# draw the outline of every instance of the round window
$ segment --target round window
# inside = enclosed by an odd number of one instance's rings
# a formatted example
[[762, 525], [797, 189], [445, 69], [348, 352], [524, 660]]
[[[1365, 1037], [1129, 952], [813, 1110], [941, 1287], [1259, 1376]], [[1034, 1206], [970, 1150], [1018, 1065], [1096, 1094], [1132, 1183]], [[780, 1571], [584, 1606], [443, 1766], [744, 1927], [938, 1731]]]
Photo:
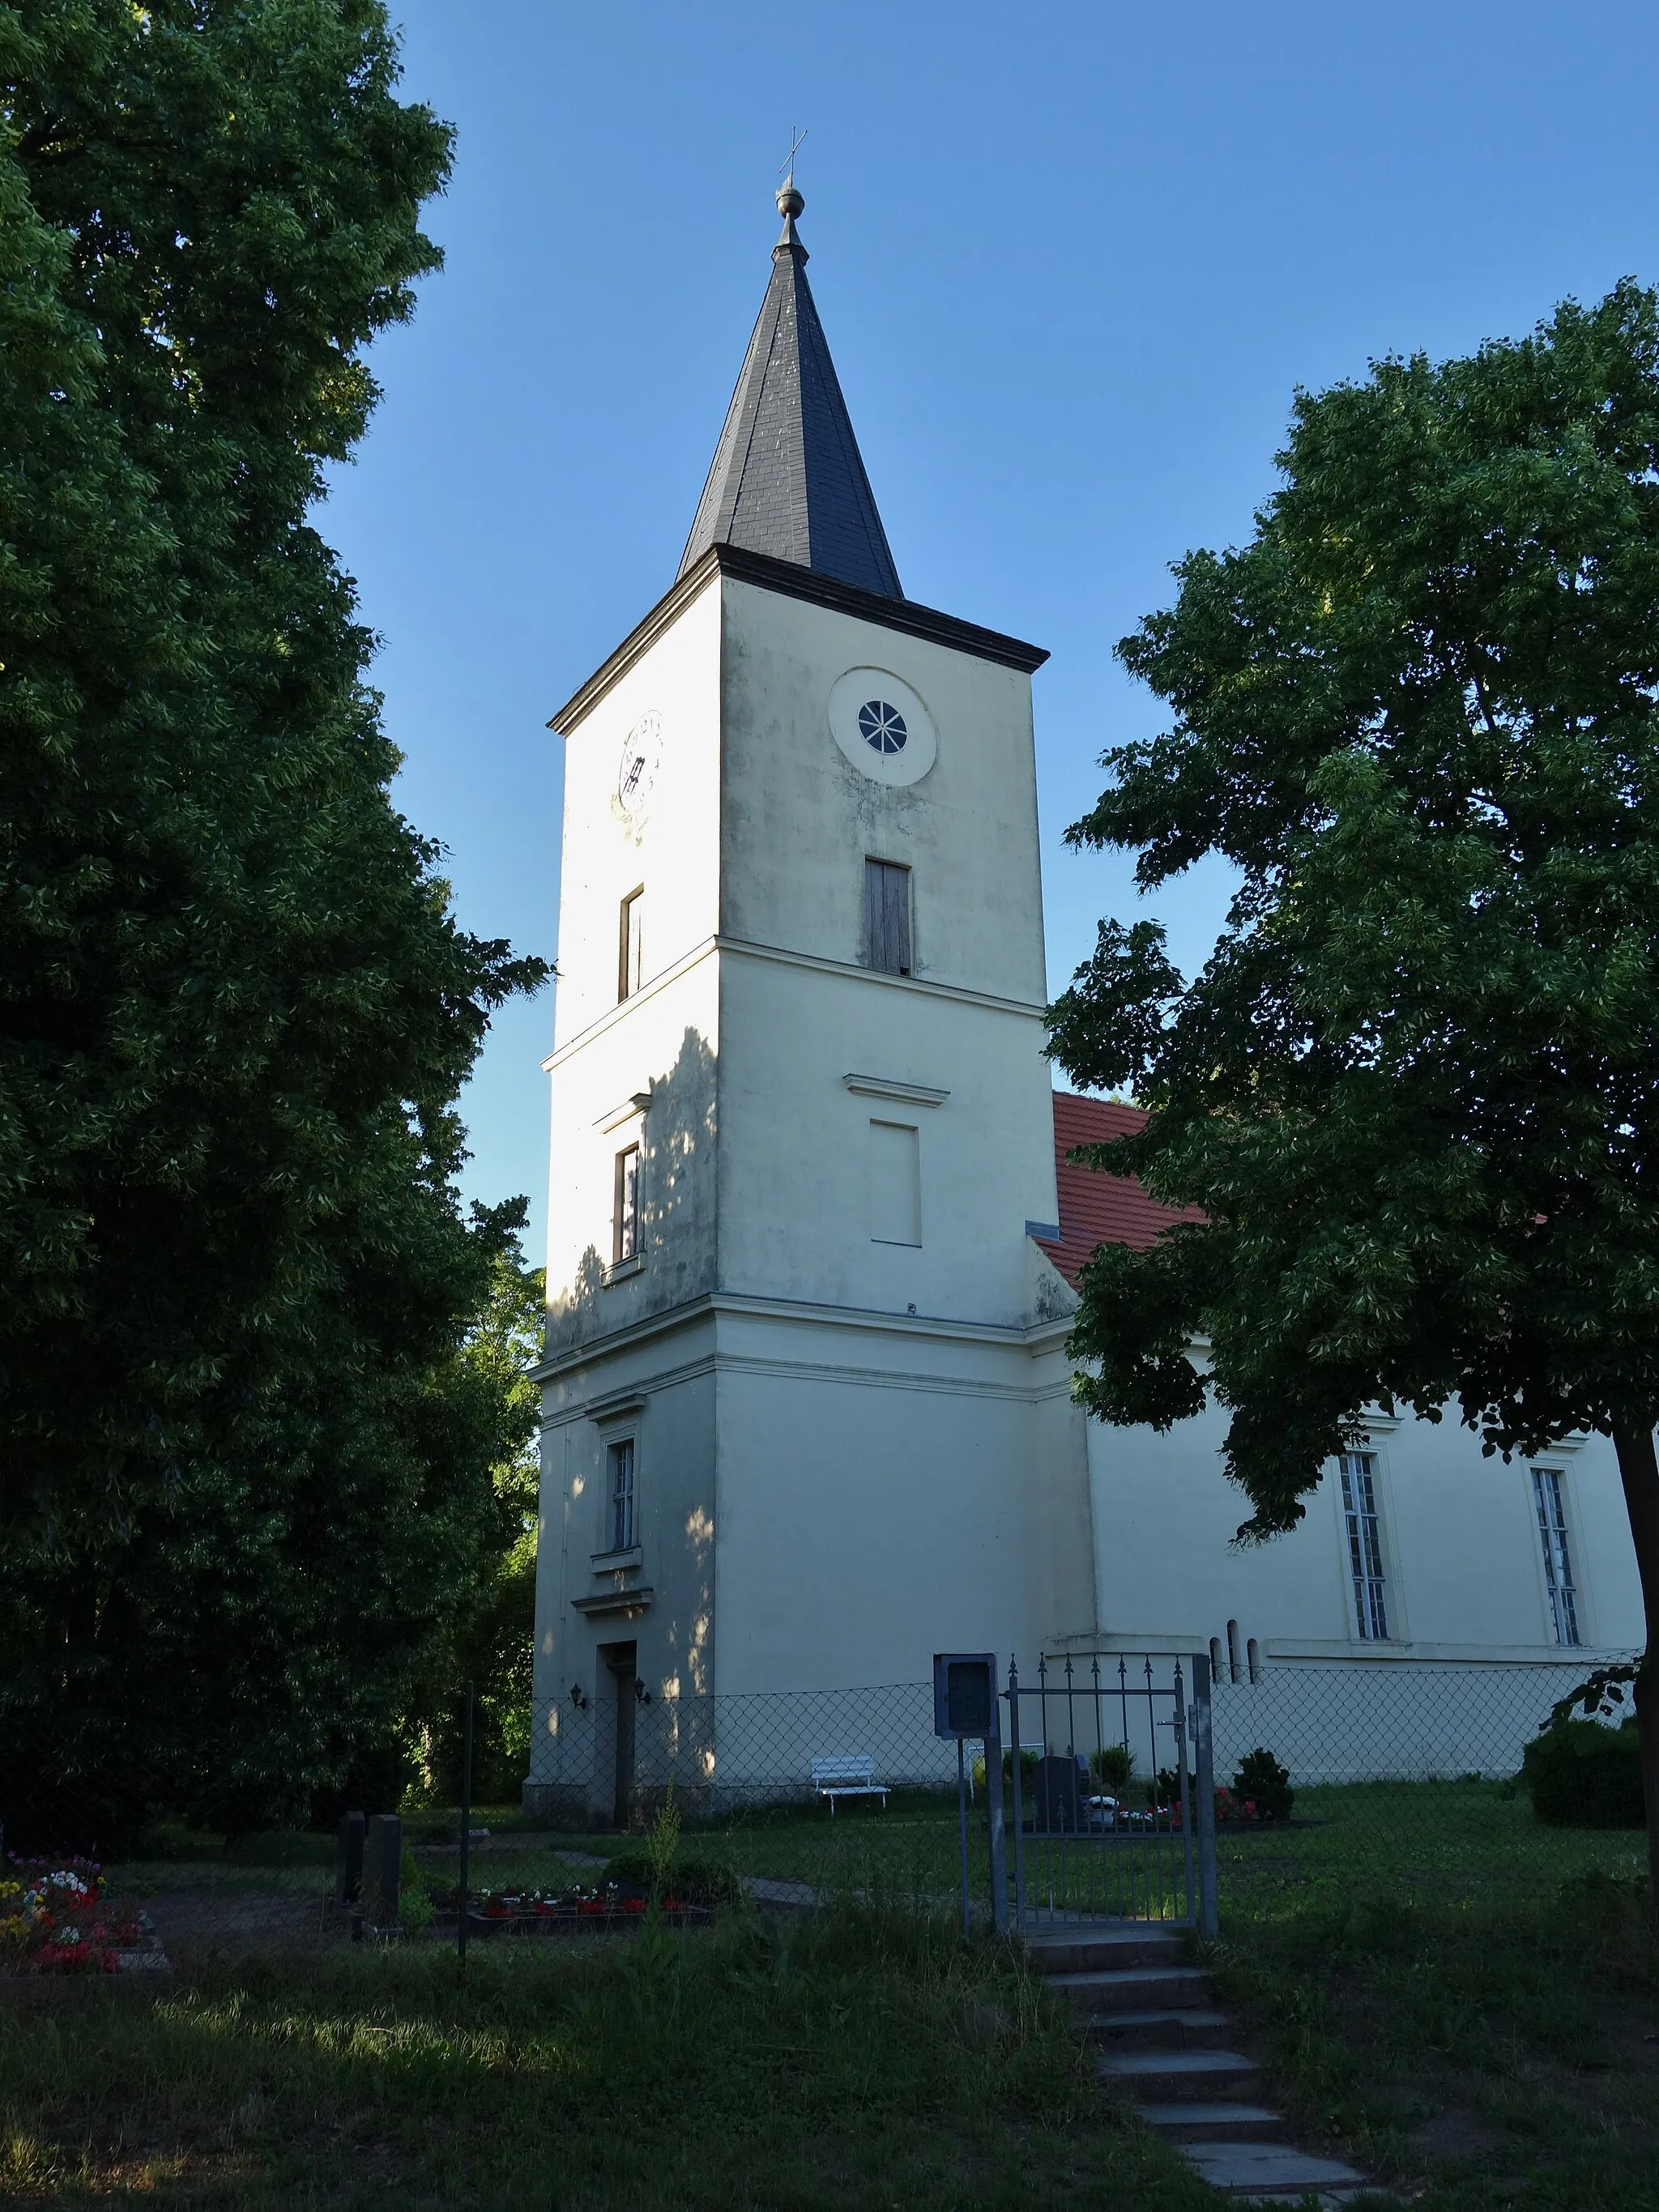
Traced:
[[880, 753], [890, 755], [903, 750], [908, 733], [904, 718], [894, 706], [884, 700], [869, 700], [860, 709], [858, 719], [860, 732], [870, 746]]
[[866, 665], [846, 670], [832, 685], [828, 703], [830, 731], [846, 761], [863, 777], [892, 788], [916, 784], [934, 767], [939, 741], [929, 708], [911, 684], [891, 671]]

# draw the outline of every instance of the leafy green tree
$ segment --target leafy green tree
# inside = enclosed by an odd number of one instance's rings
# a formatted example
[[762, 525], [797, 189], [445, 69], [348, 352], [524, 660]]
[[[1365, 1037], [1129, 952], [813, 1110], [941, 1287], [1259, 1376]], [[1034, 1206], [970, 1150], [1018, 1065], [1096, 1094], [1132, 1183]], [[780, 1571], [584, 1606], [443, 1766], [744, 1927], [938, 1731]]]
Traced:
[[529, 1374], [542, 1357], [545, 1312], [544, 1270], [525, 1267], [516, 1236], [493, 1261], [487, 1304], [467, 1335], [459, 1356], [493, 1403], [503, 1407], [500, 1456], [491, 1469], [496, 1514], [489, 1571], [436, 1644], [410, 1733], [422, 1787], [428, 1797], [447, 1805], [459, 1802], [464, 1686], [471, 1681], [475, 1692], [473, 1796], [476, 1803], [514, 1798], [528, 1771], [538, 1517], [540, 1390]]
[[1297, 398], [1279, 489], [1243, 550], [1184, 559], [1175, 605], [1144, 622], [1119, 654], [1174, 710], [1168, 733], [1107, 753], [1111, 784], [1072, 841], [1139, 849], [1139, 884], [1155, 888], [1206, 854], [1224, 855], [1240, 878], [1228, 925], [1200, 975], [1184, 983], [1155, 924], [1103, 924], [1096, 952], [1054, 1010], [1054, 1052], [1079, 1081], [1134, 1087], [1151, 1115], [1144, 1132], [1096, 1155], [1172, 1206], [1204, 1210], [1143, 1255], [1104, 1247], [1086, 1268], [1074, 1343], [1084, 1400], [1106, 1419], [1169, 1425], [1215, 1397], [1230, 1411], [1226, 1467], [1251, 1501], [1245, 1540], [1287, 1529], [1369, 1402], [1460, 1414], [1492, 1450], [1529, 1452], [1580, 1430], [1613, 1438], [1645, 1596], [1650, 1643], [1637, 1684], [1650, 1849], [1659, 1854], [1659, 1483], [1653, 1443], [1659, 1381], [1659, 299], [1629, 281], [1591, 309], [1568, 303], [1530, 337], [1448, 362], [1389, 360], [1361, 383]]
[[362, 354], [373, 333], [410, 313], [415, 280], [439, 264], [417, 212], [447, 176], [450, 134], [426, 109], [396, 100], [397, 53], [380, 0], [38, 0], [0, 7], [0, 1674], [12, 1710], [101, 1717], [102, 1735], [177, 1728], [196, 1748], [174, 1787], [232, 1819], [295, 1804], [394, 1722], [434, 1639], [486, 1573], [497, 1515], [489, 1474], [517, 1419], [499, 1387], [459, 1352], [512, 1224], [462, 1215], [453, 1185], [464, 1140], [453, 1106], [495, 1005], [545, 971], [456, 927], [433, 848], [390, 805], [397, 756], [383, 732], [351, 584], [309, 520], [326, 464], [348, 456], [377, 396]]

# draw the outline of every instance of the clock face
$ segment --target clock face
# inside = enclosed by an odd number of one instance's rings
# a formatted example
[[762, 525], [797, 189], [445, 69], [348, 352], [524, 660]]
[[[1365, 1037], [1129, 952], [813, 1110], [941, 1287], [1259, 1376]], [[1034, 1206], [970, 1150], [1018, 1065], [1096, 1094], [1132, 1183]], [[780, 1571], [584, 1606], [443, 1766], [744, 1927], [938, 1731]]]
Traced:
[[637, 817], [645, 812], [658, 772], [660, 751], [660, 715], [653, 711], [641, 717], [629, 730], [623, 745], [617, 779], [618, 799], [626, 813]]

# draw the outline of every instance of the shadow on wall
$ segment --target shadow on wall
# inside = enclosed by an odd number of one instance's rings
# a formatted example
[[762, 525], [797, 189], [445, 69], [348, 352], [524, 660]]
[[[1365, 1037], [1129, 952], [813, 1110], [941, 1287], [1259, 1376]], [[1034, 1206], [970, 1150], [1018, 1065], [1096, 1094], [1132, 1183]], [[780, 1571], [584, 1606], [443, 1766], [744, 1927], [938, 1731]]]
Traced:
[[648, 1080], [650, 1103], [641, 1120], [613, 1133], [616, 1152], [637, 1141], [640, 1148], [639, 1249], [644, 1264], [638, 1272], [606, 1283], [612, 1243], [608, 1223], [605, 1250], [591, 1243], [582, 1253], [569, 1285], [557, 1288], [550, 1279], [545, 1346], [552, 1358], [652, 1313], [662, 1312], [714, 1291], [716, 1283], [715, 1055], [700, 1033], [688, 1027], [672, 1069]]

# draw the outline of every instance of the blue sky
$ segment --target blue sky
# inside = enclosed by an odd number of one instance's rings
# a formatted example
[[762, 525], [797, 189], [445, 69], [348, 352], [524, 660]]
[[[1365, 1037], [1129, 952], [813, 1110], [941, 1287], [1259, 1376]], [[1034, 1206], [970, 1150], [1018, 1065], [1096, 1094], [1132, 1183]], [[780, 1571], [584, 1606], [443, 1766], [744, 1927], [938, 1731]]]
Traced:
[[[405, 88], [459, 127], [455, 178], [427, 224], [448, 256], [411, 323], [374, 349], [385, 400], [356, 465], [338, 473], [320, 522], [360, 585], [410, 817], [442, 843], [464, 923], [549, 955], [556, 951], [562, 743], [544, 723], [671, 582], [769, 266], [777, 171], [797, 126], [812, 284], [908, 595], [1049, 647], [1036, 693], [1051, 988], [1088, 954], [1098, 916], [1139, 911], [1126, 859], [1071, 854], [1061, 833], [1097, 793], [1100, 750], [1160, 719], [1111, 659], [1115, 641], [1169, 595], [1168, 564], [1194, 545], [1240, 543], [1268, 491], [1293, 390], [1356, 376], [1386, 352], [1455, 353], [1528, 328], [1562, 296], [1595, 297], [1625, 273], [1659, 277], [1653, 86], [1659, 78], [1659, 9], [1609, 0], [1194, 5], [774, 4], [550, 6], [531, 0], [417, 0], [402, 8]], [[531, 1195], [538, 1259], [545, 1206], [549, 994], [500, 1017], [467, 1097], [472, 1196]], [[1184, 965], [1200, 961], [1220, 916], [1225, 884], [1201, 871], [1153, 901]]]

